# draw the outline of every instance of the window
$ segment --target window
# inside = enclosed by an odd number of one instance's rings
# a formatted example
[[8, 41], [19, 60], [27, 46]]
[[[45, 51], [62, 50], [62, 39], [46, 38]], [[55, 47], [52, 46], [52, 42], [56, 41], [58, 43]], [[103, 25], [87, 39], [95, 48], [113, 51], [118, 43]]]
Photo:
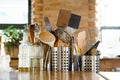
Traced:
[[98, 11], [98, 15], [97, 13], [100, 29], [101, 35], [100, 33], [101, 43], [99, 49], [100, 50], [103, 57], [117, 57], [115, 56], [120, 55], [120, 9], [119, 11], [120, 4], [119, 6], [120, 1], [118, 0], [97, 0], [98, 2], [97, 1], [98, 5], [97, 9]]
[[23, 25], [26, 24], [30, 23], [30, 16], [31, 12], [30, 14], [31, 1], [29, 0], [0, 0], [0, 29], [4, 29], [5, 28], [9, 25], [16, 25], [18, 29], [19, 28], [23, 28]]

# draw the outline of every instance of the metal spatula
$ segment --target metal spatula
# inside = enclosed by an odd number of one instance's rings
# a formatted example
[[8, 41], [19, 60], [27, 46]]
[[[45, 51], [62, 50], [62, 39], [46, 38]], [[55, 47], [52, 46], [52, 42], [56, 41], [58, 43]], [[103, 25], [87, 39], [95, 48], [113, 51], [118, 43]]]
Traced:
[[57, 29], [54, 31], [54, 35], [65, 43], [70, 42], [71, 42], [71, 36], [69, 35], [70, 34], [65, 31], [61, 29]]
[[75, 31], [79, 28], [80, 20], [81, 20], [81, 16], [71, 13], [70, 19], [67, 27], [66, 30], [70, 35], [73, 35]]
[[47, 31], [51, 32], [52, 31], [51, 28], [49, 18], [46, 16], [44, 16], [44, 20]]
[[81, 18], [81, 16], [71, 13], [70, 19], [68, 25], [70, 27], [75, 28], [73, 29], [78, 29], [79, 27], [80, 22]]

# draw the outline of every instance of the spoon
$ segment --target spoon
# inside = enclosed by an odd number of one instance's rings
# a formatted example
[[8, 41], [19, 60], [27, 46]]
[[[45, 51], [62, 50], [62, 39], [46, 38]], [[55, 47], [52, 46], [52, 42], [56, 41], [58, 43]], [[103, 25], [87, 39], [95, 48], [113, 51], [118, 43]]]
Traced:
[[41, 32], [39, 35], [39, 37], [40, 41], [46, 44], [47, 44], [52, 47], [54, 46], [54, 43], [56, 39], [54, 35], [52, 33], [45, 31], [47, 32]]
[[[46, 67], [49, 54], [51, 50], [50, 47], [53, 47], [54, 45], [54, 43], [56, 39], [54, 35], [52, 33], [45, 31], [46, 32], [41, 32], [39, 35], [39, 37], [40, 41], [50, 46], [49, 47], [49, 48], [47, 52], [45, 60], [45, 65], [44, 63], [45, 70], [47, 67]], [[50, 65], [50, 61], [49, 59], [48, 64], [48, 70], [50, 70], [50, 67], [49, 69]]]

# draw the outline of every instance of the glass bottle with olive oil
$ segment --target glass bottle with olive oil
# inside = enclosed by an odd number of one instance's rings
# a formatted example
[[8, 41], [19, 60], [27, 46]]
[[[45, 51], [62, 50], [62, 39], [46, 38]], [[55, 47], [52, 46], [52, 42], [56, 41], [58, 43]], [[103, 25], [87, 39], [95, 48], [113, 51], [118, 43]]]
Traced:
[[27, 25], [23, 31], [23, 40], [19, 47], [19, 54], [18, 59], [19, 57], [19, 64], [18, 62], [19, 66], [18, 64], [18, 70], [21, 71], [30, 71], [30, 45], [28, 37], [28, 30]]

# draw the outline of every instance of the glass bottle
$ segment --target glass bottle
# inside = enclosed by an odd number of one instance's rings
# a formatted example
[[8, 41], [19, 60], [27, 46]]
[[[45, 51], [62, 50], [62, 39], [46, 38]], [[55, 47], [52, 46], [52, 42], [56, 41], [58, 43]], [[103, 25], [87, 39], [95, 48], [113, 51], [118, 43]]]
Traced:
[[30, 45], [28, 37], [28, 30], [26, 26], [25, 29], [23, 31], [23, 40], [19, 47], [19, 54], [18, 59], [19, 57], [19, 64], [18, 62], [19, 66], [18, 64], [18, 70], [21, 71], [30, 71]]
[[43, 59], [44, 55], [43, 57], [44, 52], [44, 48], [43, 44], [39, 41], [39, 35], [40, 31], [39, 26], [38, 24], [33, 24], [34, 26], [34, 44], [32, 44], [30, 51], [31, 49], [30, 53], [31, 52], [30, 58], [31, 70], [32, 71], [38, 71], [43, 70]]

